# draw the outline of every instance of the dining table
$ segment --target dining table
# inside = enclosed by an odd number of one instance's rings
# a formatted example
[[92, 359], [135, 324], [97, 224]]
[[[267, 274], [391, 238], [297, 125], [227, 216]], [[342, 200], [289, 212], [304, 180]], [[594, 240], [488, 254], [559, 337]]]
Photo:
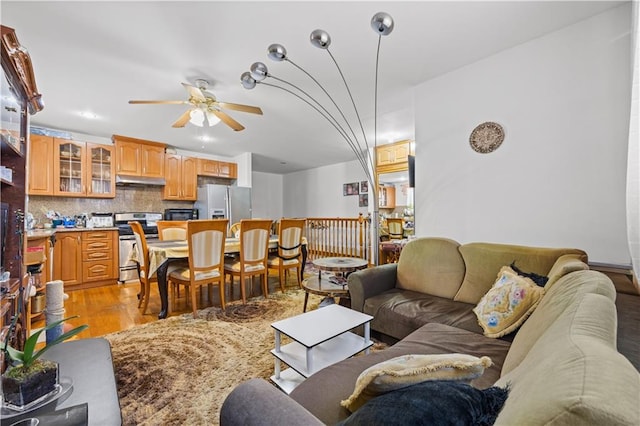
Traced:
[[[188, 243], [186, 240], [150, 241], [147, 243], [149, 262], [149, 277], [156, 275], [161, 303], [161, 308], [158, 318], [163, 319], [167, 317], [168, 313], [168, 276], [169, 266], [174, 262], [187, 259], [189, 254]], [[232, 254], [240, 252], [240, 242], [239, 238], [226, 238], [225, 243], [225, 254]], [[300, 273], [302, 278], [307, 257], [307, 240], [303, 237], [301, 249], [302, 259], [302, 264]], [[269, 250], [277, 249], [279, 240], [278, 235], [272, 235], [269, 239]], [[131, 259], [137, 261], [135, 254], [136, 250], [132, 250]]]

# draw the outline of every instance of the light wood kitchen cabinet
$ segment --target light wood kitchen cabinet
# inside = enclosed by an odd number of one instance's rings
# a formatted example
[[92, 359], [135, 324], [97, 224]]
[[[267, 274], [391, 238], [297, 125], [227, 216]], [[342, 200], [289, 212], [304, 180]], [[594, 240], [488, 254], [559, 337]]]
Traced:
[[117, 231], [104, 230], [98, 231], [87, 231], [83, 232], [81, 241], [82, 247], [82, 279], [84, 287], [91, 283], [99, 282], [114, 283], [118, 277], [118, 258], [116, 251], [116, 247], [118, 246]]
[[56, 232], [53, 258], [54, 264], [54, 271], [53, 276], [54, 280], [63, 280], [65, 288], [70, 287], [78, 286], [82, 284], [82, 246], [81, 242], [82, 236], [80, 231], [66, 231], [64, 232]]
[[221, 177], [233, 179], [237, 179], [237, 164], [235, 163], [223, 162], [219, 162], [219, 167], [218, 176]]
[[56, 242], [54, 248], [54, 279], [64, 281], [65, 289], [84, 288], [117, 283], [118, 273], [118, 255], [117, 251], [118, 243], [117, 230], [96, 230], [94, 231], [68, 231], [56, 232]]
[[219, 177], [233, 179], [237, 178], [237, 163], [225, 162], [209, 159], [197, 158], [197, 175], [204, 176]]
[[86, 196], [98, 198], [115, 198], [115, 148], [111, 146], [87, 143], [86, 155], [87, 173], [86, 179], [88, 183]]
[[163, 199], [168, 200], [176, 200], [195, 201], [197, 197], [197, 158], [182, 156], [174, 154], [165, 154], [165, 183], [163, 195]]
[[379, 186], [379, 208], [388, 208], [392, 209], [396, 207], [395, 192], [395, 187], [389, 186]]
[[166, 144], [148, 141], [117, 135], [113, 135], [112, 139], [115, 145], [116, 153], [116, 173], [124, 175], [163, 178], [165, 177], [165, 152]]
[[28, 147], [29, 157], [27, 169], [28, 175], [28, 184], [27, 193], [30, 195], [54, 195], [53, 187], [54, 179], [54, 164], [51, 160], [54, 156], [54, 138], [49, 136], [31, 134]]
[[197, 158], [197, 174], [203, 176], [208, 176], [217, 177], [218, 173], [219, 167], [218, 168], [219, 163], [217, 160], [213, 160], [201, 158]]
[[29, 182], [27, 191], [28, 195], [40, 195], [109, 198], [115, 197], [114, 171], [113, 154], [114, 150], [111, 146], [88, 143], [32, 134], [29, 141], [30, 155], [28, 165]]
[[377, 160], [376, 162], [377, 166], [385, 166], [408, 162], [408, 156], [413, 154], [411, 141], [407, 140], [388, 144], [377, 146]]
[[77, 197], [86, 195], [86, 165], [83, 160], [86, 155], [86, 144], [82, 142], [77, 142], [69, 140], [54, 139], [54, 195], [59, 196], [75, 196]]

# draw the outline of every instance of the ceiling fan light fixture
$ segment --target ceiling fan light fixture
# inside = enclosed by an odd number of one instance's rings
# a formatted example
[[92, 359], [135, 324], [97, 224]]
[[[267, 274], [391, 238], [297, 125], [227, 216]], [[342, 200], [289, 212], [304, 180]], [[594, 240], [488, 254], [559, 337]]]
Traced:
[[213, 126], [218, 124], [221, 121], [219, 117], [216, 116], [213, 112], [209, 111], [207, 111], [206, 114], [206, 116], [208, 123], [209, 126]]
[[190, 113], [190, 117], [189, 122], [194, 125], [199, 127], [203, 127], [205, 117], [203, 111], [199, 109], [193, 109]]

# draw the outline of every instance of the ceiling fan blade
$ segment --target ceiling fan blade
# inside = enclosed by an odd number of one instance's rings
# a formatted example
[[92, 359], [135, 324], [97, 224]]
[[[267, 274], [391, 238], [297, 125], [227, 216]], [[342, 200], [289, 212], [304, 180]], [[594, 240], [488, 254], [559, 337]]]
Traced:
[[246, 129], [242, 125], [225, 113], [214, 109], [209, 110], [218, 117], [222, 121], [230, 127], [235, 131], [240, 131], [244, 129]]
[[186, 104], [189, 102], [185, 101], [177, 101], [157, 100], [130, 100], [129, 103], [132, 104]]
[[200, 89], [194, 86], [185, 83], [181, 83], [189, 93], [190, 97], [195, 99], [201, 102], [205, 102], [207, 100], [206, 99], [204, 95]]
[[184, 127], [189, 120], [192, 109], [190, 109], [186, 111], [173, 123], [172, 127], [177, 128], [179, 128]]
[[216, 103], [222, 108], [244, 112], [262, 115], [263, 114], [262, 110], [258, 107], [240, 104], [221, 102]]

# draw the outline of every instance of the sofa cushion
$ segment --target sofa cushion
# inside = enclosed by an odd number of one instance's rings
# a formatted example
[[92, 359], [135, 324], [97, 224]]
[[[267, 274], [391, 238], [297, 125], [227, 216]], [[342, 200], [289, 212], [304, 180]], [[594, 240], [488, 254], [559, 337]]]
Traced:
[[587, 270], [574, 272], [564, 276], [547, 290], [536, 309], [518, 331], [513, 340], [513, 345], [506, 358], [502, 372], [502, 376], [513, 369], [526, 357], [528, 352], [549, 327], [553, 325], [556, 321], [567, 309], [571, 309], [586, 293], [602, 294], [614, 302], [616, 295], [615, 289], [609, 278], [599, 272]]
[[[545, 330], [519, 365], [500, 378], [496, 386], [510, 386], [510, 395], [496, 421], [496, 425], [575, 425], [579, 424], [600, 425], [640, 425], [640, 409], [638, 405], [640, 392], [640, 373], [615, 349], [616, 313], [614, 302], [608, 296], [591, 293], [584, 294], [563, 311]], [[581, 273], [577, 272], [566, 277]], [[557, 287], [564, 283], [558, 282]]]
[[491, 360], [487, 357], [478, 358], [470, 355], [453, 353], [455, 354], [413, 354], [396, 357], [370, 367], [363, 371], [357, 379], [353, 393], [345, 400], [341, 401], [341, 405], [353, 412], [374, 397], [421, 382], [431, 380], [454, 380], [468, 382], [482, 375], [485, 369], [491, 365]]
[[549, 272], [549, 279], [545, 287], [547, 290], [553, 286], [558, 280], [569, 273], [581, 270], [588, 270], [589, 266], [582, 260], [579, 255], [571, 254], [567, 254], [558, 258]]
[[[499, 377], [503, 362], [511, 343], [497, 339], [491, 339], [479, 334], [440, 324], [432, 323], [418, 329], [401, 341], [385, 350], [362, 356], [353, 357], [332, 365], [322, 370], [322, 374], [313, 374], [292, 391], [291, 397], [326, 424], [334, 424], [349, 416], [350, 412], [339, 404], [352, 393], [357, 379], [361, 372], [375, 364], [399, 356], [409, 354], [435, 354], [464, 353], [479, 357], [486, 356], [492, 359], [493, 365], [486, 369], [482, 375], [470, 383], [477, 388], [491, 387]], [[331, 390], [326, 392], [318, 392], [323, 389]]]
[[420, 238], [412, 241], [404, 246], [398, 262], [396, 288], [430, 294], [436, 296], [453, 299], [461, 284], [465, 273], [465, 264], [458, 250], [459, 244], [452, 240], [441, 238]]
[[447, 298], [438, 297], [418, 292], [403, 290], [395, 288], [366, 299], [363, 308], [363, 312], [374, 317], [371, 323], [371, 329], [380, 332], [400, 340], [426, 323], [435, 322], [455, 326], [467, 330], [482, 334], [483, 330], [478, 323], [476, 315], [472, 311], [474, 305], [454, 301]]
[[488, 243], [470, 243], [459, 246], [459, 250], [465, 262], [466, 271], [463, 282], [455, 296], [454, 300], [476, 305], [485, 293], [491, 288], [500, 269], [504, 266], [515, 262], [521, 269], [542, 275], [547, 275], [558, 258], [565, 254], [574, 254], [580, 256], [586, 260], [586, 254], [583, 250], [564, 248], [543, 248], [513, 245]]
[[519, 327], [535, 309], [544, 293], [544, 289], [535, 284], [531, 279], [519, 275], [510, 266], [506, 266], [501, 269], [495, 284], [483, 297], [473, 311], [477, 316], [485, 336], [495, 338], [511, 333]]
[[508, 395], [508, 390], [495, 387], [483, 390], [479, 390], [465, 383], [446, 381], [428, 381], [391, 392], [373, 399], [366, 404], [344, 421], [340, 425], [454, 425], [468, 425], [487, 426], [493, 424]]

